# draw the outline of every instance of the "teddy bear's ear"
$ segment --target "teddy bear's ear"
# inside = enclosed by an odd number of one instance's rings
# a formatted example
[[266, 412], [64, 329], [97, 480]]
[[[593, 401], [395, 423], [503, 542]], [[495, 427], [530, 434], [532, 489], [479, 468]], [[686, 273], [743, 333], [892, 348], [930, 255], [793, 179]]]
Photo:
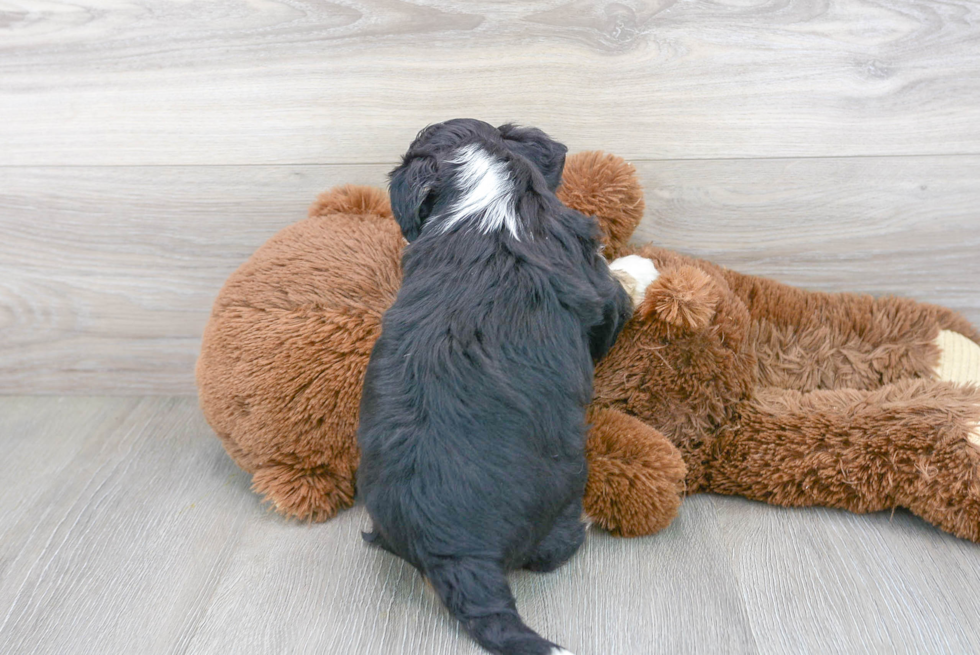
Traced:
[[435, 159], [429, 156], [417, 156], [406, 159], [390, 175], [389, 193], [392, 211], [406, 240], [413, 241], [420, 235], [423, 225], [431, 210], [431, 195], [437, 180], [438, 170]]
[[716, 308], [722, 297], [722, 290], [708, 273], [694, 266], [685, 265], [679, 267], [662, 271], [656, 281], [647, 288], [645, 297], [637, 312], [643, 319], [656, 318], [689, 330], [700, 331], [708, 327], [715, 314]]
[[642, 189], [634, 167], [618, 156], [595, 151], [572, 154], [566, 159], [561, 185], [557, 192], [559, 199], [569, 207], [597, 219], [602, 230], [606, 247], [604, 254], [608, 259], [617, 258], [643, 217], [645, 207]]

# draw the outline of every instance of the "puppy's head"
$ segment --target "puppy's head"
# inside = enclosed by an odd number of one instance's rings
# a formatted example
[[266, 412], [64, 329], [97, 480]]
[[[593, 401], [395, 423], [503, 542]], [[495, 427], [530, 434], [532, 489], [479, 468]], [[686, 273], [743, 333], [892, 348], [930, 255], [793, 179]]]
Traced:
[[524, 128], [508, 124], [497, 128], [476, 119], [455, 119], [424, 128], [410, 146], [401, 163], [390, 175], [390, 193], [392, 210], [406, 240], [414, 241], [431, 215], [445, 213], [452, 205], [458, 218], [465, 210], [485, 213], [484, 225], [500, 225], [508, 227], [516, 236], [516, 225], [511, 195], [519, 178], [539, 177], [552, 193], [560, 183], [567, 148], [536, 128]]

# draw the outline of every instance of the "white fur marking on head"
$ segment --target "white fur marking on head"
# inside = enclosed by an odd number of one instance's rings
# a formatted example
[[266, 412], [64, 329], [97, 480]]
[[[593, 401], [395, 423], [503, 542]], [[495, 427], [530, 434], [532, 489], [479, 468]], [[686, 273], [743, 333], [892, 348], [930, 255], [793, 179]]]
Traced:
[[480, 214], [479, 228], [484, 233], [505, 228], [519, 241], [518, 220], [515, 207], [513, 186], [505, 163], [493, 157], [474, 143], [461, 149], [453, 163], [460, 164], [457, 185], [463, 196], [451, 207], [442, 227], [442, 231], [446, 231], [463, 219], [476, 214]]
[[658, 278], [659, 274], [651, 260], [637, 255], [631, 255], [615, 259], [610, 265], [610, 270], [614, 273], [618, 272], [624, 274], [633, 280], [635, 284], [631, 289], [627, 287], [636, 307], [640, 304], [644, 298], [647, 287]]

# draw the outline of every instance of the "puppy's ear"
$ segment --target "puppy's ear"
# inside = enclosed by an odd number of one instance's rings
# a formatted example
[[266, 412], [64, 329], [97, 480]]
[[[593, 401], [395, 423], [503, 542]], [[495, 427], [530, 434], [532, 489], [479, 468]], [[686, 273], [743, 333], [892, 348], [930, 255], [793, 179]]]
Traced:
[[567, 151], [567, 147], [551, 138], [542, 131], [536, 128], [528, 128], [516, 126], [512, 124], [505, 124], [497, 128], [509, 149], [527, 159], [539, 169], [551, 191], [555, 191], [560, 184]]
[[434, 157], [420, 156], [407, 159], [390, 174], [389, 192], [392, 210], [404, 236], [409, 242], [414, 241], [420, 234], [424, 223], [432, 207], [431, 197], [436, 182], [437, 168]]

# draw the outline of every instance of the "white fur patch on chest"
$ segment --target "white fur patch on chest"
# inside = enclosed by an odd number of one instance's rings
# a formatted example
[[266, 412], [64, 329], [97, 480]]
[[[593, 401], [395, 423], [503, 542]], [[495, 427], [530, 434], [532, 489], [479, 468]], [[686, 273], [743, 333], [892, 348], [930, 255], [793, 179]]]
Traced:
[[475, 216], [479, 216], [477, 225], [484, 234], [505, 228], [519, 241], [519, 222], [515, 207], [514, 188], [506, 163], [492, 156], [477, 145], [473, 144], [460, 149], [459, 154], [452, 162], [460, 165], [456, 182], [462, 196], [449, 210], [442, 225], [442, 231], [446, 231], [463, 220]]

